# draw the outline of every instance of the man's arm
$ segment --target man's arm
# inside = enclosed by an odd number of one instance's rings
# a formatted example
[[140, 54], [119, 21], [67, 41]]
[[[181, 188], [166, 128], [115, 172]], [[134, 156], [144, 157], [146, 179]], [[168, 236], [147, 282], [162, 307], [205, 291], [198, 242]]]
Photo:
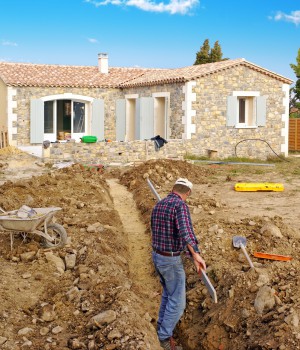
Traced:
[[187, 244], [187, 247], [193, 259], [193, 261], [197, 271], [198, 274], [200, 270], [201, 269], [206, 270], [206, 264], [204, 260], [200, 255], [200, 252], [195, 250], [190, 244]]

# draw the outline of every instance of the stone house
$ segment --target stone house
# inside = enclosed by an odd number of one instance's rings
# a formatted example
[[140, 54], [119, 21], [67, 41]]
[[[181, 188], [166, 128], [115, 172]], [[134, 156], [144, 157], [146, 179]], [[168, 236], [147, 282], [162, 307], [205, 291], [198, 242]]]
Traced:
[[240, 155], [251, 157], [260, 156], [265, 157], [272, 152], [287, 155], [288, 147], [289, 87], [291, 80], [247, 61], [243, 59], [227, 60], [220, 62], [174, 69], [125, 68], [109, 67], [107, 54], [98, 54], [98, 66], [72, 66], [0, 62], [0, 126], [7, 128], [10, 145], [20, 146], [27, 145], [40, 145], [46, 140], [51, 141], [51, 147], [66, 148], [67, 140], [75, 141], [76, 152], [80, 153], [78, 143], [83, 135], [96, 135], [99, 141], [113, 141], [110, 145], [119, 155], [118, 148], [127, 145], [135, 147], [158, 135], [169, 141], [168, 146], [175, 154], [179, 144], [185, 153], [204, 155], [209, 150], [216, 150], [220, 157], [234, 156], [236, 145], [240, 143]]

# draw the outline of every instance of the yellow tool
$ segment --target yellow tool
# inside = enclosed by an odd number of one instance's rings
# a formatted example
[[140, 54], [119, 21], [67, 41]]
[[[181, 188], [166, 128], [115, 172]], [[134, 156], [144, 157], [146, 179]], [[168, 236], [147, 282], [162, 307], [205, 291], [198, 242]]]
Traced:
[[235, 184], [235, 191], [257, 191], [274, 191], [279, 192], [284, 190], [284, 188], [283, 184], [279, 183], [239, 183]]

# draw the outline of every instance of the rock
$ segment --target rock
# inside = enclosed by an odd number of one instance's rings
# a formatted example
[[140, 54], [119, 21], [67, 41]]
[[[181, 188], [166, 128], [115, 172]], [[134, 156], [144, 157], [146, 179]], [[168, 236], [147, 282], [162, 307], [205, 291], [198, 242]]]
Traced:
[[83, 292], [83, 291], [78, 289], [78, 287], [74, 287], [72, 288], [66, 293], [67, 295], [68, 300], [73, 302], [77, 302], [76, 303], [80, 301], [81, 296]]
[[115, 320], [117, 316], [116, 312], [112, 310], [107, 310], [96, 315], [91, 318], [89, 325], [96, 326], [100, 329], [102, 325], [109, 324]]
[[63, 330], [64, 329], [60, 326], [57, 326], [53, 328], [52, 331], [53, 334], [57, 334], [62, 332]]
[[70, 253], [72, 254], [67, 254], [65, 257], [65, 263], [66, 269], [74, 269], [74, 268], [76, 264], [76, 254]]
[[34, 260], [36, 255], [36, 252], [32, 251], [28, 252], [27, 252], [20, 255], [21, 261], [25, 263], [28, 262], [30, 262]]
[[29, 340], [25, 338], [25, 340], [23, 344], [22, 343], [22, 348], [29, 347], [33, 346], [32, 345], [32, 342]]
[[27, 272], [23, 274], [22, 277], [23, 279], [27, 279], [31, 277], [31, 273]]
[[33, 332], [34, 330], [32, 328], [26, 327], [24, 328], [23, 328], [18, 331], [18, 335], [20, 336], [24, 336], [29, 334]]
[[40, 332], [40, 335], [44, 336], [48, 334], [50, 330], [48, 327], [43, 327], [41, 328], [39, 334]]
[[299, 326], [299, 316], [298, 314], [294, 309], [284, 320], [286, 323], [295, 328], [298, 328]]
[[278, 238], [282, 238], [283, 236], [280, 230], [277, 226], [270, 222], [266, 222], [263, 226], [260, 231], [260, 233], [268, 237], [269, 236], [277, 237]]
[[209, 227], [208, 231], [211, 232], [217, 233], [215, 232], [217, 232], [219, 227], [218, 226], [216, 223], [215, 225], [214, 225], [210, 227]]
[[40, 311], [40, 317], [43, 321], [48, 322], [50, 322], [56, 319], [56, 312], [54, 310], [54, 306], [49, 304], [47, 304], [43, 306]]
[[259, 273], [258, 279], [256, 283], [257, 286], [260, 287], [269, 283], [270, 279], [269, 275], [266, 269], [257, 269], [258, 275]]
[[113, 329], [107, 336], [108, 339], [111, 340], [118, 338], [118, 339], [122, 337], [122, 336], [119, 330], [115, 329]]
[[104, 226], [99, 222], [97, 222], [93, 224], [88, 226], [87, 228], [87, 232], [93, 233], [94, 232], [103, 232], [104, 230]]
[[46, 252], [45, 254], [47, 261], [54, 264], [57, 270], [60, 274], [63, 274], [65, 270], [65, 264], [63, 260], [59, 257], [53, 254], [53, 252]]
[[0, 336], [0, 345], [3, 345], [7, 340], [7, 338], [2, 336]]
[[254, 307], [257, 313], [261, 315], [265, 311], [271, 310], [274, 307], [275, 303], [275, 297], [274, 299], [275, 290], [268, 286], [265, 285], [260, 288], [258, 292], [254, 303]]
[[86, 345], [82, 342], [81, 342], [77, 339], [69, 339], [68, 342], [68, 347], [73, 350], [80, 350], [87, 349]]
[[199, 214], [202, 210], [203, 209], [197, 207], [193, 209], [193, 214]]

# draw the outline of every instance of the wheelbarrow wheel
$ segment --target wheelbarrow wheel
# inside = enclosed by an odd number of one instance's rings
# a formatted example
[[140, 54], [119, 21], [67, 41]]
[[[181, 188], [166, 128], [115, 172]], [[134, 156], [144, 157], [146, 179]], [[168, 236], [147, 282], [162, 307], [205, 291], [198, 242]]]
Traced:
[[42, 239], [42, 243], [44, 247], [49, 248], [56, 248], [61, 247], [65, 245], [67, 240], [67, 234], [63, 226], [59, 224], [55, 223], [52, 223], [47, 226], [47, 233], [54, 239], [52, 242], [44, 238]]

